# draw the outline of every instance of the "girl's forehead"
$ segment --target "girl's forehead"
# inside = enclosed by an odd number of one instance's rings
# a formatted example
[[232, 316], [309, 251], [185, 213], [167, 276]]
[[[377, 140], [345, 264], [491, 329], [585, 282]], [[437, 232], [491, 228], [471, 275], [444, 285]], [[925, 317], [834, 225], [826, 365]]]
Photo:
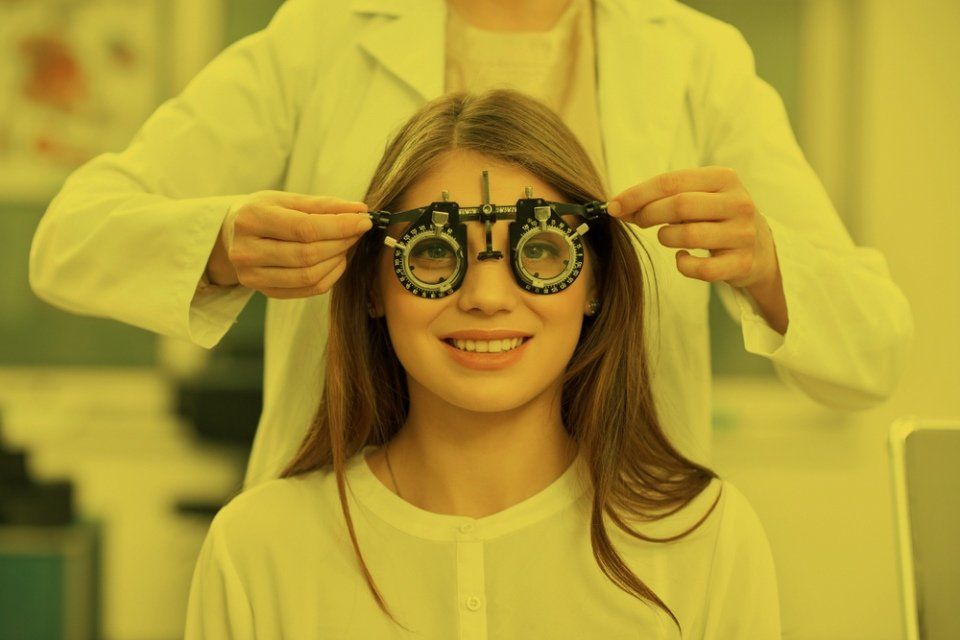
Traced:
[[406, 210], [427, 205], [432, 202], [442, 200], [442, 192], [447, 191], [450, 199], [465, 207], [478, 205], [483, 202], [483, 172], [486, 171], [491, 204], [512, 204], [525, 197], [525, 187], [533, 188], [533, 196], [556, 201], [562, 197], [555, 188], [520, 165], [512, 164], [473, 152], [460, 150], [443, 155], [431, 170], [407, 188], [400, 200], [400, 210]]
[[[523, 167], [467, 150], [455, 150], [442, 155], [430, 170], [405, 189], [395, 205], [396, 211], [405, 211], [428, 206], [433, 202], [443, 201], [445, 194], [447, 201], [455, 202], [461, 207], [474, 207], [484, 203], [484, 173], [489, 193], [489, 204], [513, 206], [520, 199], [529, 197], [542, 198], [549, 201], [564, 201], [563, 196], [558, 190]], [[412, 223], [404, 222], [388, 225], [387, 234], [398, 239]], [[572, 223], [577, 217], [569, 216], [568, 223]], [[511, 221], [499, 220], [506, 226]], [[468, 223], [468, 231], [474, 226]], [[528, 190], [533, 190], [528, 197]]]

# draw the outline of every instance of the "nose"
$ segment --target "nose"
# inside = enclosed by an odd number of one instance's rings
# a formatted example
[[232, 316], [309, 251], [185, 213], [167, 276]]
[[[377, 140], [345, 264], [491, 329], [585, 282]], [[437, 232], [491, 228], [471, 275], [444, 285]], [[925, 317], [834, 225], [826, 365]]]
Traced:
[[485, 315], [492, 315], [500, 311], [511, 311], [516, 307], [519, 301], [520, 290], [515, 282], [509, 261], [508, 230], [506, 224], [499, 222], [494, 224], [492, 243], [493, 249], [501, 252], [503, 257], [499, 259], [480, 260], [478, 256], [486, 247], [482, 224], [470, 224], [468, 231], [468, 248], [466, 252], [467, 268], [465, 276], [458, 291], [458, 306], [464, 311], [478, 310]]

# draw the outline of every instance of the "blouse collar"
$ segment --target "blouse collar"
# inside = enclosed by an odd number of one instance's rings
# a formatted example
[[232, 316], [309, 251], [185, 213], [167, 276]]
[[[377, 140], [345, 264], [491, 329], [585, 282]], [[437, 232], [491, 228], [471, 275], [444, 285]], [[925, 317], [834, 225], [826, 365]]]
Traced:
[[387, 488], [374, 474], [365, 457], [377, 446], [367, 445], [347, 462], [346, 478], [353, 495], [361, 505], [397, 529], [416, 537], [436, 541], [491, 540], [535, 524], [568, 507], [584, 495], [589, 486], [589, 472], [580, 453], [557, 479], [541, 491], [517, 504], [494, 514], [480, 518], [433, 513], [420, 508], [406, 501]]

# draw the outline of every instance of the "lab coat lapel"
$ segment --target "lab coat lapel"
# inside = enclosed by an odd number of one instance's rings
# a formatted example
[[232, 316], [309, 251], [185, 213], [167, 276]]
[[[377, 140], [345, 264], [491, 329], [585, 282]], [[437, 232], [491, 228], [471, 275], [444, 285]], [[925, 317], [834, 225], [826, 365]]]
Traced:
[[[677, 9], [675, 0], [594, 0], [596, 7], [598, 105], [611, 190], [615, 193], [670, 168], [677, 129], [686, 110], [685, 95], [694, 53], [694, 44], [689, 36], [675, 28], [670, 14]], [[376, 14], [375, 18], [360, 36], [360, 45], [376, 62], [417, 93], [424, 102], [440, 96], [444, 91], [446, 6], [444, 0], [350, 0], [355, 12]]]
[[442, 95], [444, 86], [445, 54], [445, 26], [446, 10], [443, 0], [402, 1], [398, 0], [352, 0], [351, 5], [355, 12], [380, 14], [361, 36], [358, 43], [374, 60], [419, 94], [425, 102]]
[[675, 28], [670, 15], [676, 8], [674, 0], [596, 0], [598, 92], [598, 104], [612, 195], [670, 168], [678, 128], [686, 111], [686, 91], [693, 59], [694, 45], [689, 36]]

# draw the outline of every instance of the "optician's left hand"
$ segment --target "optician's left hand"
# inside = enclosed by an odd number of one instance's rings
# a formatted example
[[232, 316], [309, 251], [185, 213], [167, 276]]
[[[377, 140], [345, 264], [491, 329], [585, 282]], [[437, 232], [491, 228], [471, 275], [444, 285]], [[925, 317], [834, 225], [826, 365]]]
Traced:
[[700, 248], [709, 250], [711, 257], [697, 257], [682, 249], [676, 253], [677, 270], [685, 276], [710, 282], [724, 281], [735, 287], [750, 289], [768, 288], [776, 283], [779, 289], [780, 273], [772, 234], [764, 218], [732, 167], [711, 166], [672, 171], [658, 175], [627, 189], [609, 201], [607, 212], [624, 221], [632, 222], [644, 228], [665, 223], [658, 231], [658, 239], [664, 246], [678, 248]]

